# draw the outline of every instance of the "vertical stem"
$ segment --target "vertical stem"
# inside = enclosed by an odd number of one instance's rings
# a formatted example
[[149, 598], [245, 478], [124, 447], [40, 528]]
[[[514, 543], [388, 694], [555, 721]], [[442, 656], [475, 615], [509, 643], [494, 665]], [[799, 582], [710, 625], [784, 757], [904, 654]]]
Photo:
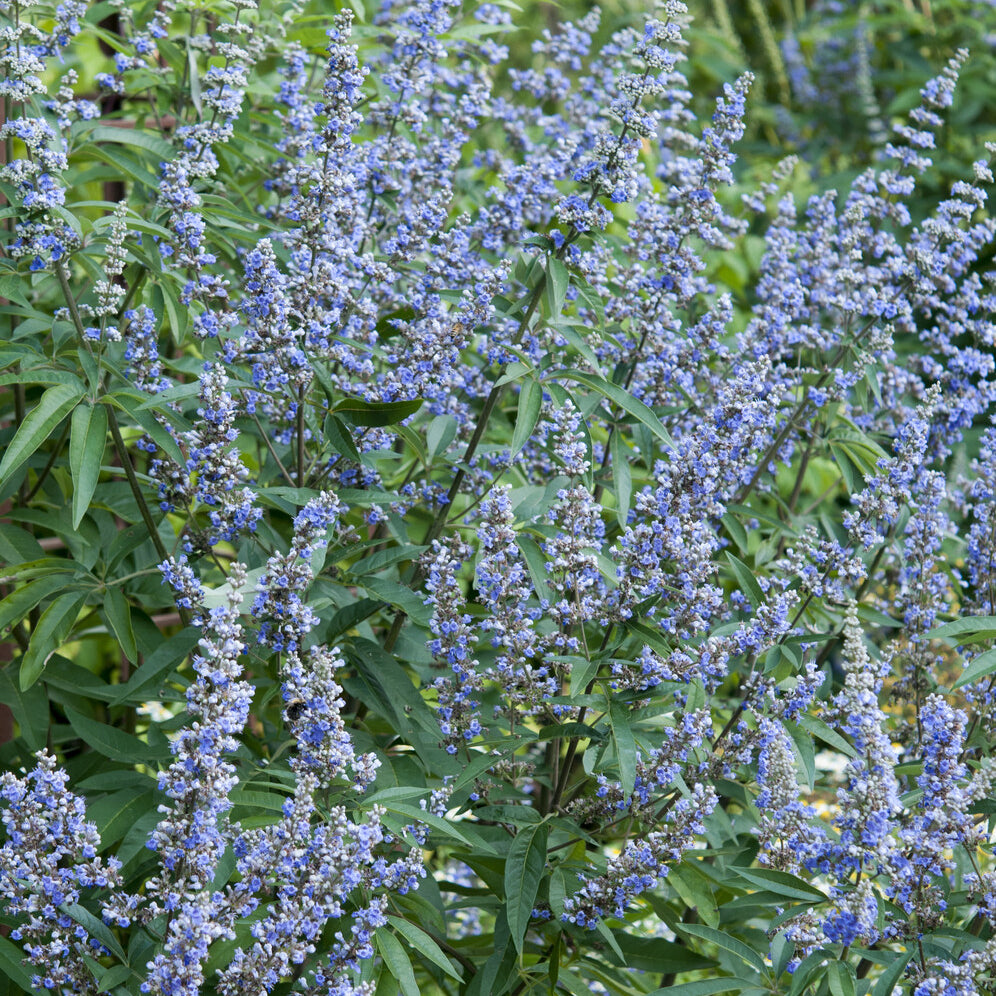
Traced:
[[296, 415], [297, 465], [297, 475], [298, 487], [304, 487], [306, 471], [305, 448], [305, 429], [304, 406], [305, 390], [303, 384], [298, 390], [298, 399]]
[[129, 454], [122, 437], [114, 408], [108, 405], [107, 409], [109, 426], [115, 448], [141, 516], [159, 556], [164, 560], [168, 559], [169, 554], [159, 534], [147, 503], [144, 497]]

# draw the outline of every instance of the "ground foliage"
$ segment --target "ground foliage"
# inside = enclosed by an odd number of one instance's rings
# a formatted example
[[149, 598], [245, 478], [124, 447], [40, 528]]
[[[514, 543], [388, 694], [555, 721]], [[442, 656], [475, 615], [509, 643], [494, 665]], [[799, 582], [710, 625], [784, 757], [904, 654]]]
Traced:
[[290, 0], [45, 5], [2, 1], [2, 336], [1, 621], [12, 651], [0, 679], [16, 735], [0, 747], [0, 987], [4, 992], [442, 994], [973, 994], [991, 991], [996, 967], [996, 869], [991, 842], [996, 673], [996, 431], [987, 428], [996, 393], [986, 108], [972, 101], [989, 75], [987, 3], [700, 4], [694, 23], [677, 0], [649, 12], [614, 6], [559, 21], [546, 7], [427, 0], [325, 11]]

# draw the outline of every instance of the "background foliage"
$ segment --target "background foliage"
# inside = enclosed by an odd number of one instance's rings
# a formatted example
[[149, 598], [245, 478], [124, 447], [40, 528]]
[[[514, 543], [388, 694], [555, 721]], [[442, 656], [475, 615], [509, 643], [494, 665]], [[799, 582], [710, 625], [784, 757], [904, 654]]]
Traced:
[[970, 994], [991, 991], [996, 968], [996, 868], [991, 843], [996, 617], [996, 455], [989, 193], [996, 11], [973, 2], [741, 3], [638, 5], [456, 4], [437, 0], [336, 9], [297, 2], [3, 3], [2, 44], [0, 546], [6, 735], [0, 747], [0, 987], [6, 992], [594, 993]]

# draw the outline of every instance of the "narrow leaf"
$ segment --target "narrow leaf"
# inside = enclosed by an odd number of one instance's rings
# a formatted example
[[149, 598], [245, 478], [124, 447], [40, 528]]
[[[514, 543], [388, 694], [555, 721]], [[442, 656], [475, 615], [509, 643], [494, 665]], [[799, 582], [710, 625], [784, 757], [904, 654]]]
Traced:
[[0, 485], [4, 484], [21, 464], [30, 457], [51, 434], [54, 429], [81, 399], [84, 393], [80, 388], [61, 384], [46, 390], [35, 407], [28, 414], [17, 430], [0, 461]]
[[131, 763], [160, 760], [159, 753], [142, 740], [124, 731], [89, 718], [65, 705], [66, 716], [74, 731], [89, 747], [106, 757], [120, 762]]
[[726, 557], [742, 594], [746, 595], [753, 608], [758, 608], [764, 601], [764, 594], [750, 568], [738, 558], [727, 550]]
[[619, 386], [599, 377], [572, 370], [558, 373], [562, 376], [566, 376], [591, 388], [612, 401], [646, 427], [669, 448], [673, 448], [673, 441], [652, 409]]
[[789, 873], [773, 869], [744, 868], [731, 865], [731, 869], [748, 882], [786, 897], [800, 900], [821, 902], [827, 900], [827, 895], [817, 888]]
[[562, 311], [570, 281], [570, 273], [560, 260], [551, 256], [546, 263], [546, 272], [547, 278], [544, 288], [544, 296], [549, 317], [556, 318]]
[[39, 678], [48, 660], [66, 640], [72, 629], [78, 613], [86, 598], [86, 592], [72, 591], [59, 596], [46, 608], [32, 632], [27, 650], [21, 660], [19, 679], [21, 690], [26, 690]]
[[20, 735], [34, 752], [45, 745], [49, 726], [49, 716], [50, 710], [48, 697], [44, 688], [36, 684], [25, 691], [21, 690], [13, 675], [13, 668], [0, 668], [0, 700], [9, 707], [19, 728]]
[[855, 996], [855, 977], [854, 972], [850, 965], [840, 961], [831, 963], [828, 967], [828, 978], [831, 996]]
[[376, 942], [385, 964], [393, 977], [399, 985], [403, 996], [420, 996], [420, 989], [416, 981], [409, 958], [402, 945], [390, 931], [380, 927], [376, 932]]
[[741, 991], [754, 983], [730, 977], [695, 981], [671, 986], [653, 991], [647, 996], [712, 996], [716, 994]]
[[325, 440], [335, 452], [356, 463], [361, 463], [361, 458], [350, 432], [342, 419], [331, 413], [325, 420], [324, 428]]
[[954, 620], [934, 629], [925, 634], [928, 639], [953, 640], [958, 644], [967, 644], [979, 642], [996, 637], [996, 616], [970, 616]]
[[511, 445], [511, 453], [513, 457], [522, 450], [531, 437], [539, 418], [542, 402], [542, 389], [539, 383], [530, 377], [522, 381]]
[[85, 137], [91, 143], [106, 143], [127, 145], [151, 152], [160, 159], [169, 159], [176, 153], [170, 142], [137, 129], [108, 126], [96, 126]]
[[387, 916], [388, 920], [398, 933], [402, 935], [414, 949], [431, 963], [436, 965], [453, 978], [462, 981], [462, 977], [453, 967], [449, 959], [431, 936], [419, 927], [407, 921], [395, 916]]
[[72, 508], [72, 529], [77, 529], [90, 504], [98, 481], [107, 432], [107, 411], [103, 405], [79, 404], [73, 412], [71, 427], [70, 466], [73, 485]]
[[48, 575], [15, 588], [9, 595], [0, 602], [0, 631], [24, 619], [32, 609], [48, 596], [58, 591], [64, 591], [76, 577], [66, 572], [54, 575]]
[[389, 402], [366, 402], [359, 399], [348, 399], [334, 406], [334, 413], [353, 425], [368, 427], [382, 427], [401, 422], [419, 410], [423, 403], [423, 399]]
[[991, 674], [996, 671], [996, 649], [985, 652], [970, 662], [965, 668], [962, 673], [951, 685], [951, 690], [956, 690]]
[[902, 976], [908, 963], [912, 959], [915, 949], [911, 946], [904, 954], [897, 954], [895, 958], [877, 979], [870, 996], [891, 996], [894, 988]]
[[110, 587], [105, 590], [102, 607], [102, 611], [121, 649], [130, 662], [137, 663], [138, 659], [138, 651], [132, 626], [130, 605], [119, 587]]
[[140, 702], [146, 699], [158, 697], [160, 687], [173, 672], [180, 667], [201, 636], [201, 630], [190, 627], [176, 634], [163, 642], [144, 661], [141, 667], [124, 686], [120, 686], [120, 690], [111, 702], [112, 706], [120, 705], [127, 701]]
[[682, 924], [678, 928], [682, 933], [711, 943], [731, 953], [759, 972], [764, 972], [765, 968], [764, 962], [761, 956], [744, 942], [727, 934], [721, 930], [698, 924]]
[[33, 991], [30, 976], [21, 963], [24, 956], [23, 952], [4, 936], [0, 935], [0, 972], [24, 993], [29, 993]]
[[636, 771], [637, 749], [630, 725], [629, 713], [623, 704], [614, 700], [610, 705], [609, 716], [613, 742], [615, 746], [620, 776], [621, 787], [624, 797], [630, 796], [634, 791]]
[[547, 827], [544, 822], [520, 830], [511, 845], [506, 863], [504, 880], [507, 917], [511, 936], [517, 952], [521, 953], [525, 935], [545, 868], [547, 853]]
[[632, 474], [629, 462], [630, 453], [621, 434], [618, 430], [612, 433], [611, 446], [613, 485], [616, 502], [616, 515], [621, 528], [626, 528], [632, 493]]

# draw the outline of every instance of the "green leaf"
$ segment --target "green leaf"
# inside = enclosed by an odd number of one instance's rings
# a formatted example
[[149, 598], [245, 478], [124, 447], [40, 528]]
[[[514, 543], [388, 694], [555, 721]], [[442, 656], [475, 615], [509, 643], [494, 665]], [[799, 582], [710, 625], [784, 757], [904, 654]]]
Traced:
[[[127, 413], [132, 422], [144, 432], [175, 462], [182, 467], [185, 463], [185, 457], [175, 439], [149, 411], [144, 410], [142, 406], [147, 399], [125, 391], [118, 391], [106, 396], [104, 400]], [[166, 409], [169, 413], [169, 417], [174, 427], [178, 427], [179, 414]]]
[[453, 783], [454, 792], [470, 783], [482, 774], [486, 772], [505, 756], [512, 754], [522, 745], [517, 741], [512, 744], [507, 745], [504, 749], [492, 750], [482, 753], [476, 750], [468, 750], [468, 755], [474, 759], [464, 765], [459, 775]]
[[828, 970], [828, 978], [830, 993], [834, 996], [855, 996], [855, 974], [850, 965], [839, 961], [829, 963]]
[[400, 608], [408, 617], [421, 626], [427, 626], [431, 618], [432, 611], [430, 606], [425, 605], [423, 598], [408, 587], [395, 581], [377, 577], [365, 576], [362, 580], [363, 587], [371, 594], [394, 606]]
[[786, 872], [770, 869], [745, 868], [731, 865], [730, 869], [750, 883], [789, 898], [811, 902], [823, 902], [828, 898], [821, 890]]
[[545, 569], [546, 561], [544, 555], [532, 536], [521, 532], [516, 536], [516, 541], [524, 559], [537, 595], [540, 599], [545, 598], [556, 601], [554, 594], [547, 584], [548, 575]]
[[255, 791], [236, 789], [229, 793], [229, 798], [233, 805], [243, 807], [259, 809], [271, 812], [281, 813], [288, 797], [272, 792]]
[[25, 691], [21, 690], [17, 682], [13, 680], [13, 668], [5, 667], [0, 670], [0, 700], [9, 707], [19, 727], [20, 735], [33, 752], [45, 746], [49, 725], [49, 700], [44, 688], [36, 684]]
[[64, 591], [70, 583], [77, 580], [73, 574], [61, 573], [41, 577], [15, 588], [9, 595], [0, 602], [0, 631], [26, 618], [29, 612], [48, 596], [58, 591]]
[[673, 441], [652, 409], [631, 395], [621, 387], [595, 375], [572, 370], [568, 371], [557, 371], [557, 376], [570, 378], [587, 386], [609, 399], [642, 424], [668, 448], [673, 448]]
[[120, 841], [143, 815], [155, 810], [161, 798], [156, 796], [152, 788], [155, 784], [151, 779], [147, 779], [148, 784], [142, 790], [131, 787], [106, 795], [88, 804], [87, 817], [95, 823], [100, 833], [102, 846], [106, 848]]
[[572, 697], [586, 692], [587, 686], [596, 677], [599, 667], [599, 660], [586, 660], [581, 657], [580, 661], [574, 663], [571, 670], [570, 685], [570, 693]]
[[590, 366], [599, 376], [603, 376], [600, 363], [595, 353], [585, 337], [592, 335], [588, 329], [570, 324], [553, 321], [547, 324], [560, 336], [566, 339], [575, 350], [587, 361]]
[[358, 464], [361, 462], [361, 457], [356, 447], [349, 430], [342, 419], [333, 414], [329, 414], [325, 421], [324, 428], [325, 440], [334, 451]]
[[726, 551], [726, 558], [742, 593], [747, 596], [753, 608], [757, 609], [764, 601], [764, 594], [753, 573], [749, 567], [728, 551]]
[[640, 937], [623, 930], [615, 930], [613, 933], [618, 946], [622, 950], [626, 967], [656, 974], [676, 973], [716, 967], [718, 963], [712, 959], [708, 959], [690, 949], [686, 944], [678, 942], [669, 942], [657, 937]]
[[[26, 561], [30, 561], [44, 558], [44, 551], [33, 536], [24, 529], [5, 523], [0, 523], [0, 563], [7, 565], [13, 565]], [[1, 629], [6, 624], [0, 624]]]
[[335, 405], [333, 412], [351, 424], [366, 427], [382, 427], [401, 422], [419, 410], [423, 403], [423, 399], [389, 402], [366, 402], [359, 399], [347, 399]]
[[612, 700], [609, 711], [609, 720], [618, 763], [622, 793], [624, 797], [630, 796], [634, 791], [636, 772], [637, 749], [630, 725], [630, 717], [625, 705], [617, 700]]
[[718, 929], [699, 924], [681, 924], [676, 927], [681, 933], [707, 941], [734, 955], [760, 973], [764, 973], [765, 967], [763, 958], [748, 945]]
[[996, 616], [970, 616], [954, 620], [932, 630], [925, 634], [927, 639], [952, 640], [957, 644], [968, 644], [980, 642], [989, 639], [996, 638]]
[[799, 716], [798, 725], [808, 732], [814, 737], [823, 741], [827, 744], [848, 757], [856, 757], [856, 752], [853, 746], [838, 733], [821, 720], [803, 713]]
[[22, 691], [28, 689], [40, 677], [48, 660], [66, 640], [75, 624], [78, 613], [87, 596], [85, 592], [71, 591], [59, 596], [46, 608], [32, 632], [27, 650], [21, 659], [19, 680]]
[[130, 662], [137, 663], [138, 659], [138, 651], [132, 626], [130, 605], [120, 588], [116, 586], [105, 589], [101, 610], [121, 649]]
[[451, 822], [416, 807], [401, 803], [395, 802], [383, 805], [385, 809], [403, 816], [410, 822], [421, 822], [431, 829], [444, 836], [457, 841], [473, 849], [484, 851], [492, 851], [488, 844], [474, 831], [468, 826], [463, 826], [459, 829]]
[[741, 553], [748, 553], [749, 541], [747, 531], [736, 516], [728, 512], [722, 516], [721, 521], [727, 532], [736, 544]]
[[91, 936], [97, 939], [116, 957], [122, 961], [127, 961], [127, 956], [111, 929], [100, 919], [78, 904], [64, 906], [65, 911], [71, 918], [84, 927]]
[[128, 965], [124, 964], [118, 964], [110, 967], [102, 972], [98, 980], [98, 992], [110, 992], [133, 975], [133, 969]]
[[970, 662], [965, 668], [960, 676], [951, 684], [951, 691], [956, 690], [981, 678], [996, 672], [996, 649], [985, 652]]
[[458, 421], [452, 415], [438, 415], [430, 422], [426, 432], [426, 444], [428, 457], [433, 458], [445, 454], [456, 435], [458, 428]]
[[556, 318], [562, 311], [570, 281], [570, 273], [560, 260], [552, 256], [547, 259], [546, 266], [546, 280], [543, 292], [549, 318]]
[[626, 445], [621, 433], [618, 429], [612, 433], [611, 446], [613, 485], [616, 502], [616, 516], [621, 528], [626, 528], [632, 493], [632, 474], [630, 466], [630, 452]]
[[73, 485], [72, 508], [72, 527], [77, 529], [90, 504], [97, 485], [105, 445], [108, 421], [106, 408], [102, 405], [80, 404], [74, 409], [71, 424], [70, 466]]
[[187, 384], [179, 384], [157, 393], [142, 404], [138, 406], [138, 410], [157, 410], [162, 411], [165, 402], [177, 402], [197, 398], [201, 389], [199, 381]]
[[189, 627], [174, 635], [162, 643], [144, 661], [141, 668], [137, 670], [128, 683], [119, 688], [115, 697], [110, 704], [115, 707], [129, 701], [135, 703], [158, 697], [160, 688], [167, 676], [179, 668], [196, 645], [202, 633], [198, 628]]
[[698, 870], [692, 862], [684, 861], [670, 868], [667, 878], [667, 884], [673, 888], [688, 908], [696, 910], [700, 918], [709, 926], [719, 927], [719, 916], [710, 881]]
[[187, 78], [189, 82], [190, 95], [191, 103], [196, 111], [199, 119], [202, 115], [202, 104], [200, 78], [197, 66], [197, 49], [192, 45], [188, 45], [187, 50], [188, 67]]
[[506, 910], [511, 937], [517, 951], [521, 953], [525, 935], [546, 865], [548, 828], [544, 822], [520, 830], [511, 845], [505, 867], [504, 879]]
[[516, 976], [517, 951], [511, 941], [504, 909], [496, 917], [493, 935], [494, 941], [494, 950], [482, 967], [471, 980], [464, 996], [500, 996], [511, 987]]
[[826, 963], [835, 960], [836, 954], [831, 949], [821, 948], [814, 951], [801, 961], [792, 974], [792, 978], [789, 990], [789, 996], [802, 996], [813, 977], [822, 973]]
[[399, 985], [403, 996], [420, 996], [420, 989], [417, 983], [409, 958], [402, 945], [390, 931], [384, 928], [378, 928], [375, 935], [377, 946], [390, 973]]
[[30, 993], [34, 991], [29, 973], [25, 970], [21, 963], [25, 956], [21, 950], [5, 937], [0, 934], [0, 971], [24, 993]]
[[871, 991], [870, 996], [892, 996], [893, 990], [902, 976], [909, 962], [913, 957], [915, 949], [911, 946], [905, 953], [897, 954], [893, 961], [882, 972]]
[[106, 126], [96, 126], [85, 137], [88, 142], [95, 143], [105, 143], [126, 145], [152, 152], [159, 160], [172, 158], [175, 152], [171, 143], [161, 138], [133, 128]]
[[89, 718], [65, 705], [66, 716], [74, 731], [87, 745], [104, 756], [113, 760], [129, 764], [162, 760], [165, 756], [137, 737], [124, 731]]
[[431, 963], [436, 965], [453, 978], [462, 981], [462, 975], [455, 970], [450, 961], [434, 939], [422, 929], [407, 921], [395, 916], [388, 916], [387, 919], [398, 933], [402, 935], [414, 949]]
[[77, 387], [62, 384], [47, 388], [38, 403], [28, 414], [9, 443], [0, 462], [0, 486], [7, 482], [15, 470], [36, 451], [41, 444], [51, 435], [54, 429], [82, 398], [85, 392]]
[[530, 377], [523, 381], [521, 386], [511, 444], [511, 453], [513, 457], [521, 451], [531, 437], [539, 420], [542, 404], [542, 389], [539, 383]]
[[648, 996], [714, 996], [718, 994], [732, 992], [739, 992], [754, 983], [731, 977], [702, 980], [679, 984], [652, 991]]

